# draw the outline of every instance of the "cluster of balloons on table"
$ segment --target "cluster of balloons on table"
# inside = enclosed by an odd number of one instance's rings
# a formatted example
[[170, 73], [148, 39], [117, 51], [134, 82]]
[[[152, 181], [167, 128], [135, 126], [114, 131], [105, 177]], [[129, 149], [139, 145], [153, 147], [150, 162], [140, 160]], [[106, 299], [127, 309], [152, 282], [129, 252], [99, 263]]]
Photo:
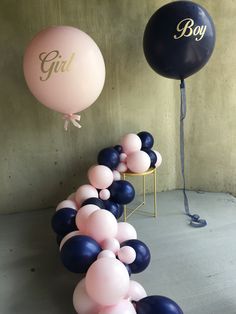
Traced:
[[162, 164], [159, 157], [152, 160], [150, 156], [146, 151], [150, 152], [154, 141], [152, 135], [144, 130], [137, 135], [132, 133], [124, 136], [121, 140], [121, 145], [102, 149], [98, 154], [97, 159], [98, 163], [89, 168], [87, 175], [89, 183], [81, 186], [65, 200], [59, 203], [51, 220], [52, 227], [56, 234], [62, 263], [70, 272], [86, 274], [84, 278], [76, 286], [73, 296], [73, 304], [77, 314], [149, 314], [156, 310], [164, 309], [164, 314], [182, 314], [181, 310], [175, 302], [165, 297], [157, 296], [148, 296], [141, 284], [134, 280], [130, 279], [131, 274], [140, 273], [148, 267], [151, 257], [150, 251], [147, 245], [138, 238], [135, 228], [130, 223], [117, 220], [123, 215], [123, 205], [133, 201], [135, 194], [134, 186], [126, 180], [121, 180], [120, 169], [121, 165], [126, 160], [127, 166], [129, 157], [138, 152], [146, 155], [148, 159], [148, 167]]

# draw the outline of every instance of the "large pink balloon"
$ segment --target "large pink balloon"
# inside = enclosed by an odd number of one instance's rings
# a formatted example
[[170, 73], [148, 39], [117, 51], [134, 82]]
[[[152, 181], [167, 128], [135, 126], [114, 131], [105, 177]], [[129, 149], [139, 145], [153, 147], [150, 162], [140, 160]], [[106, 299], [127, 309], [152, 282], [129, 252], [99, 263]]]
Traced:
[[101, 308], [102, 307], [95, 302], [95, 301], [90, 298], [86, 291], [85, 284], [85, 279], [82, 279], [77, 285], [74, 291], [73, 296], [73, 303], [75, 310], [78, 314], [97, 314]]
[[88, 171], [88, 178], [92, 186], [93, 185], [95, 188], [100, 189], [105, 189], [111, 185], [113, 181], [113, 174], [110, 168], [107, 167], [103, 165], [95, 165], [97, 166], [92, 166]]
[[86, 231], [87, 222], [88, 218], [91, 214], [97, 210], [99, 210], [101, 209], [97, 206], [93, 204], [89, 204], [82, 206], [78, 211], [78, 212], [76, 216], [76, 224], [79, 230], [83, 233]]
[[82, 31], [76, 28], [68, 26], [56, 26], [47, 28], [37, 34], [29, 44], [25, 52], [23, 65], [25, 78], [28, 86], [33, 95], [44, 105], [56, 111], [66, 114], [72, 114], [83, 110], [91, 105], [97, 98], [101, 92], [104, 84], [105, 76], [105, 67], [102, 55], [98, 47], [91, 37]]
[[98, 198], [98, 193], [96, 189], [92, 185], [87, 184], [80, 186], [77, 190], [75, 195], [75, 199], [78, 206], [80, 207], [84, 200], [94, 197]]
[[127, 296], [131, 301], [138, 301], [143, 298], [147, 296], [147, 294], [145, 290], [141, 284], [136, 281], [132, 280], [130, 280], [130, 284], [129, 289]]
[[109, 238], [113, 238], [116, 236], [117, 232], [117, 223], [116, 219], [112, 213], [104, 209], [101, 209], [94, 212], [90, 215], [89, 216], [86, 222], [86, 234], [88, 235], [100, 243], [105, 240]]
[[65, 200], [61, 202], [57, 205], [56, 210], [56, 211], [62, 208], [66, 208], [67, 207], [72, 208], [77, 210], [78, 209], [77, 205], [74, 200]]
[[134, 227], [130, 224], [126, 222], [119, 222], [118, 224], [118, 228], [117, 232], [116, 239], [121, 243], [127, 240], [133, 239], [137, 239], [137, 233]]
[[120, 302], [113, 306], [106, 307], [102, 309], [102, 310], [97, 313], [99, 314], [136, 314], [136, 311], [134, 307], [130, 301], [126, 300], [121, 300]]
[[127, 295], [129, 287], [129, 277], [128, 272], [126, 268], [123, 263], [118, 260], [114, 258], [109, 258], [105, 257], [99, 259], [92, 264], [88, 270], [85, 279], [86, 288], [87, 292], [92, 299], [96, 302], [104, 306], [113, 305], [117, 303]]
[[157, 161], [155, 165], [156, 168], [160, 166], [162, 162], [162, 158], [161, 154], [157, 151], [154, 150], [154, 154], [155, 153], [157, 157]]
[[138, 135], [137, 135], [133, 133], [129, 133], [124, 136], [121, 141], [121, 145], [125, 154], [127, 154], [127, 155], [133, 152], [138, 151], [141, 149], [142, 144], [141, 140]]
[[126, 160], [128, 168], [131, 172], [137, 173], [141, 173], [146, 171], [149, 169], [151, 162], [149, 155], [146, 152], [142, 151], [136, 151], [138, 152], [133, 152], [133, 153], [127, 156], [127, 160]]

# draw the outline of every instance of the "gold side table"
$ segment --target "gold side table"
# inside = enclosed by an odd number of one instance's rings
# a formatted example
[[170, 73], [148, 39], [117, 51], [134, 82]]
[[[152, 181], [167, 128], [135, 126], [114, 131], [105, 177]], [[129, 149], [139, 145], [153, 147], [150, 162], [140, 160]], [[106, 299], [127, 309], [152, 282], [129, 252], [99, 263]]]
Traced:
[[[124, 205], [124, 221], [126, 222], [129, 217], [141, 207], [145, 205], [146, 201], [146, 176], [152, 174], [153, 176], [154, 199], [153, 202], [153, 212], [151, 215], [154, 217], [158, 216], [157, 215], [157, 203], [156, 190], [157, 186], [156, 181], [156, 175], [157, 171], [155, 170], [158, 168], [151, 168], [145, 172], [141, 173], [126, 172], [122, 173], [122, 177], [124, 181], [128, 176], [134, 177], [138, 177], [142, 176], [143, 178], [143, 201], [137, 206], [133, 209], [129, 209], [129, 214], [128, 211], [127, 205]], [[140, 210], [138, 211], [146, 214], [148, 214], [148, 212], [144, 210]]]

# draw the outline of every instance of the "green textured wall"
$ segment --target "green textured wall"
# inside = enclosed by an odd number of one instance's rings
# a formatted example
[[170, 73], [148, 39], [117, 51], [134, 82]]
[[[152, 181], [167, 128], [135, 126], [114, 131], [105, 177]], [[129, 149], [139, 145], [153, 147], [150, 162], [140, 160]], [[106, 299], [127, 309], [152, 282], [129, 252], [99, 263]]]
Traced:
[[[124, 133], [148, 130], [154, 135], [156, 142], [155, 148], [161, 152], [164, 160], [158, 174], [158, 191], [181, 187], [179, 160], [178, 120], [179, 110], [179, 83], [156, 75], [146, 63], [142, 49], [142, 37], [145, 26], [149, 18], [155, 10], [167, 2], [157, 0], [0, 0], [0, 70], [0, 111], [0, 142], [1, 146], [0, 163], [1, 186], [0, 191], [0, 212], [18, 211], [50, 207], [63, 199], [80, 185], [86, 182], [86, 173], [89, 166], [95, 163], [98, 151], [104, 147], [118, 143]], [[226, 191], [236, 194], [235, 178], [236, 148], [236, 89], [235, 70], [236, 64], [234, 30], [236, 10], [236, 1], [205, 0], [199, 1], [211, 14], [216, 24], [217, 42], [213, 57], [205, 68], [187, 81], [188, 114], [186, 124], [186, 167], [188, 188], [212, 191]], [[107, 75], [104, 89], [98, 100], [89, 108], [82, 112], [82, 129], [71, 128], [67, 133], [63, 130], [63, 122], [60, 115], [46, 108], [37, 102], [27, 89], [22, 72], [22, 60], [25, 48], [32, 37], [40, 30], [50, 25], [69, 25], [77, 27], [89, 34], [99, 46], [105, 59]]]

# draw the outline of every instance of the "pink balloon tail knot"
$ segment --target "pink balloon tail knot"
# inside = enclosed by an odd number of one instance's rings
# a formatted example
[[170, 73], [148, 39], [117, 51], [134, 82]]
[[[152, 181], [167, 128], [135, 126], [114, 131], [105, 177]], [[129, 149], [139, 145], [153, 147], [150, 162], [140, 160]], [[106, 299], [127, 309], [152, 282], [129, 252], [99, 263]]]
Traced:
[[81, 116], [77, 114], [65, 114], [63, 117], [63, 118], [65, 121], [64, 125], [64, 129], [67, 131], [68, 130], [68, 126], [70, 122], [76, 127], [79, 128], [83, 127], [78, 123], [80, 120]]

